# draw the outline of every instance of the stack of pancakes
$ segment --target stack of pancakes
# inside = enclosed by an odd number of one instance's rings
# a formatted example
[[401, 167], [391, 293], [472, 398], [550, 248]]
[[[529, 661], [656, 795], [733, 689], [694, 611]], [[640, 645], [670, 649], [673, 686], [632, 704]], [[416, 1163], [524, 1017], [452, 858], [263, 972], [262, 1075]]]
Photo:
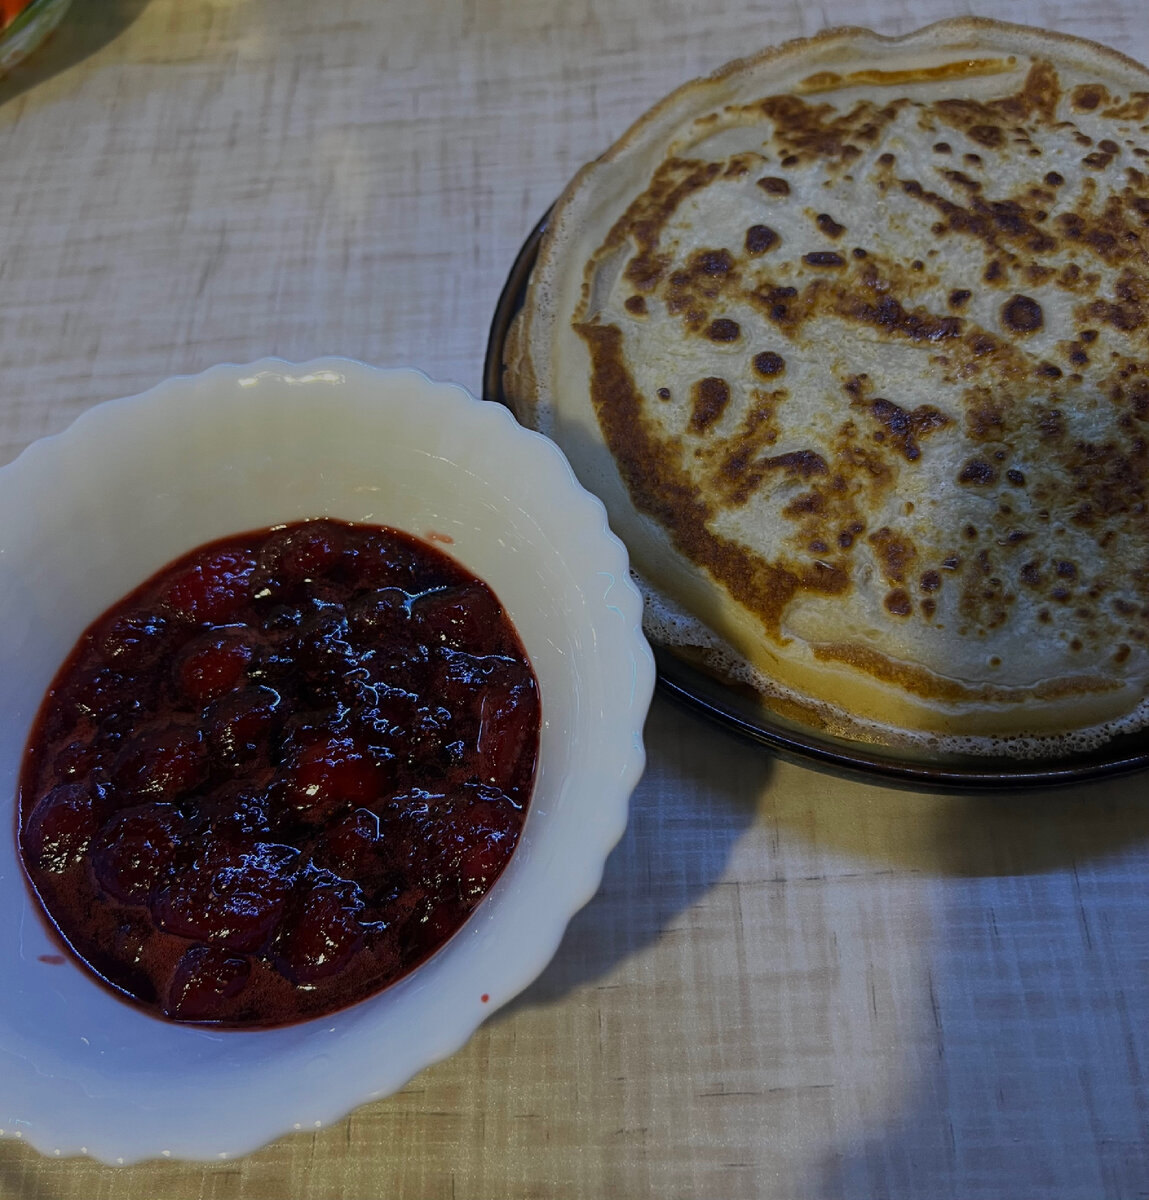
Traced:
[[861, 30], [838, 30], [742, 61], [670, 95], [573, 181], [556, 208], [507, 351], [506, 390], [519, 416], [560, 443], [583, 483], [602, 496], [646, 594], [649, 635], [730, 682], [752, 686], [772, 710], [847, 737], [1030, 756], [1083, 749], [1149, 720], [1149, 70], [1106, 48], [1034, 30], [965, 18], [892, 40]]

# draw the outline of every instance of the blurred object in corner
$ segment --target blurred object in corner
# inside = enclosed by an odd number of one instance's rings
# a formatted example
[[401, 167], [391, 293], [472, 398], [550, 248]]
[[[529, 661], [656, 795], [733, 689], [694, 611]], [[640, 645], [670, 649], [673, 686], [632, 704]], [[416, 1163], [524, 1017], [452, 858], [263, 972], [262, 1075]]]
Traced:
[[72, 0], [0, 0], [0, 78], [36, 49], [61, 20]]

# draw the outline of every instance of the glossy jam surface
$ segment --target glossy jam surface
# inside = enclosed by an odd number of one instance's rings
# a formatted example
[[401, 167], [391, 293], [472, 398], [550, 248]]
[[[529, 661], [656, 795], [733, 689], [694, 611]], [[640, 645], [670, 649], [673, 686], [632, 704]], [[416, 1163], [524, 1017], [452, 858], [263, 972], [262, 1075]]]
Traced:
[[540, 719], [536, 681], [517, 634], [491, 590], [439, 550], [395, 530], [321, 520], [230, 537], [187, 554], [143, 584], [88, 628], [50, 687], [33, 728], [20, 781], [20, 850], [29, 881], [63, 940], [104, 981], [158, 1016], [230, 1027], [273, 1027], [325, 1014], [363, 999], [405, 975], [455, 933], [504, 868], [521, 832], [534, 776]]

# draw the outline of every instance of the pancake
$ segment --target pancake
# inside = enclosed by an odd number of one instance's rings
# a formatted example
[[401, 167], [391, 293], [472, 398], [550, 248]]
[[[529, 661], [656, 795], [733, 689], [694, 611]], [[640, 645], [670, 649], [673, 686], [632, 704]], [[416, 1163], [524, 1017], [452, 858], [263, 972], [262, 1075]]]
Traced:
[[980, 19], [959, 19], [891, 40], [860, 29], [835, 30], [740, 61], [674, 92], [574, 179], [556, 207], [506, 352], [505, 390], [520, 419], [558, 441], [584, 485], [601, 495], [645, 593], [647, 635], [732, 683], [751, 686], [770, 709], [836, 734], [878, 742], [1029, 756], [1075, 752], [1149, 721], [1149, 70], [1113, 51], [1081, 40]]

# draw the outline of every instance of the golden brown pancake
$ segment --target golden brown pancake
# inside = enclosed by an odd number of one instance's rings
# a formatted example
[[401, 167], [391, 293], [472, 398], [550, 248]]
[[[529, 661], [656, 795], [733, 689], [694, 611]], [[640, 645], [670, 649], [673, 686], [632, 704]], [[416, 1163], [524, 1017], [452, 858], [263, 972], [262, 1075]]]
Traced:
[[735, 63], [670, 95], [574, 180], [556, 207], [507, 356], [507, 390], [520, 417], [560, 443], [583, 483], [601, 495], [647, 594], [647, 633], [728, 679], [752, 685], [770, 707], [850, 737], [1032, 755], [1086, 748], [1149, 719], [1149, 71], [1113, 51], [1076, 39], [978, 19], [959, 19], [891, 40], [857, 28], [833, 31]]

